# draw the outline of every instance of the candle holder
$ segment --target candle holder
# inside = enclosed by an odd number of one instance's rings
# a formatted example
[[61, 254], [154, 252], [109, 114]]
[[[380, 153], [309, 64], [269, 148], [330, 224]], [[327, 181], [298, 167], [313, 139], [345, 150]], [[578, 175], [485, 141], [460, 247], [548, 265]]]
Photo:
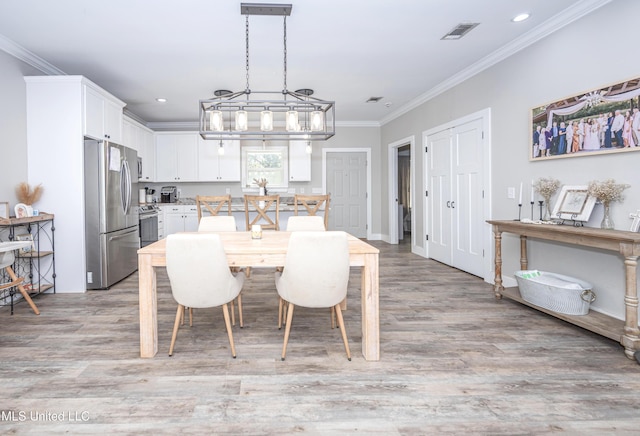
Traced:
[[517, 221], [521, 221], [521, 217], [522, 205], [520, 202], [518, 205], [518, 218], [514, 220]]
[[534, 203], [536, 202], [532, 201], [530, 202], [531, 208], [531, 220], [534, 220]]
[[542, 213], [544, 201], [543, 200], [539, 200], [538, 203], [539, 203], [540, 211], [540, 220], [542, 220], [543, 216], [543, 211]]

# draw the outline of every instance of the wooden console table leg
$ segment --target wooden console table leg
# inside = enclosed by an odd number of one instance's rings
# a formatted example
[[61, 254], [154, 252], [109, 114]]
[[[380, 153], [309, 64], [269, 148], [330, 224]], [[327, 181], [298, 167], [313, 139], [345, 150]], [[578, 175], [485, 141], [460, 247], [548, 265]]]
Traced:
[[501, 241], [502, 237], [501, 234], [502, 232], [494, 225], [495, 253], [495, 269], [494, 288], [494, 292], [496, 299], [502, 299], [502, 292], [504, 289], [502, 281], [501, 272], [502, 263], [501, 248]]
[[[638, 327], [638, 305], [637, 282], [636, 274], [638, 262], [638, 255], [623, 253], [625, 256], [626, 284], [625, 295], [625, 321], [624, 332], [621, 338], [621, 343], [625, 348], [625, 355], [633, 360], [635, 351], [640, 350], [640, 330]], [[629, 249], [623, 251], [631, 251], [631, 247], [626, 247]]]
[[521, 270], [526, 270], [528, 269], [527, 248], [527, 237], [521, 234], [520, 239], [520, 249], [521, 253], [520, 264]]

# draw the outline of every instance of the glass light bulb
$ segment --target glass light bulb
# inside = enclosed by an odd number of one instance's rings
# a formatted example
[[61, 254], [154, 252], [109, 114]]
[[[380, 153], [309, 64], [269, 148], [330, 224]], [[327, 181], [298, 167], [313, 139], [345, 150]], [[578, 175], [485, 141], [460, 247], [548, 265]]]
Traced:
[[264, 131], [272, 131], [273, 129], [273, 112], [268, 110], [265, 110], [261, 111], [261, 130]]
[[235, 129], [238, 131], [247, 131], [248, 129], [248, 113], [244, 110], [238, 110], [235, 114]]
[[210, 112], [210, 129], [213, 131], [223, 131], [223, 116], [221, 111], [217, 110], [214, 110]]
[[307, 142], [307, 144], [305, 150], [307, 154], [312, 154], [312, 146], [311, 142]]
[[298, 117], [298, 112], [293, 110], [291, 110], [286, 112], [286, 130], [290, 132], [299, 130]]
[[310, 129], [312, 131], [322, 131], [324, 128], [324, 114], [321, 110], [316, 110], [311, 112]]
[[218, 151], [218, 155], [222, 156], [223, 155], [225, 154], [225, 150], [222, 142], [221, 140], [219, 146]]

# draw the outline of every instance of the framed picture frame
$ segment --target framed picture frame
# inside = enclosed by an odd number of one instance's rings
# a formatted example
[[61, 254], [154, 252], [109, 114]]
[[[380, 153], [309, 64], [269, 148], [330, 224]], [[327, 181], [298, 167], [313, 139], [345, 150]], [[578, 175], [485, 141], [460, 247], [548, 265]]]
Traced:
[[0, 202], [0, 219], [6, 219], [10, 218], [10, 213], [9, 202]]
[[20, 248], [19, 253], [23, 255], [25, 254], [29, 254], [33, 251], [35, 251], [35, 247], [33, 237], [33, 235], [29, 233], [25, 233], [27, 234], [20, 234], [15, 236], [15, 240], [18, 241], [30, 241], [31, 245], [26, 247]]
[[585, 222], [588, 221], [594, 206], [596, 202], [596, 198], [588, 195], [588, 186], [584, 185], [563, 185], [553, 209], [552, 214], [552, 218], [557, 218], [563, 220], [569, 220]]
[[640, 77], [560, 99], [532, 109], [530, 122], [529, 161], [538, 161], [550, 159], [599, 155], [607, 153], [628, 152], [640, 150], [640, 90]]

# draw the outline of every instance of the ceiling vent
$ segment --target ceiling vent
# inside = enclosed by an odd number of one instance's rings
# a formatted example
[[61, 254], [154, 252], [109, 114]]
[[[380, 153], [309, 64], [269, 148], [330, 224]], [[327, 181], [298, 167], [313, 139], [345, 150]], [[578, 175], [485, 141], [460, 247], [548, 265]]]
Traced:
[[461, 23], [455, 27], [449, 32], [440, 39], [445, 40], [455, 40], [460, 39], [470, 31], [481, 23]]
[[381, 97], [371, 97], [365, 102], [368, 103], [376, 103], [380, 101], [383, 97], [379, 96]]

